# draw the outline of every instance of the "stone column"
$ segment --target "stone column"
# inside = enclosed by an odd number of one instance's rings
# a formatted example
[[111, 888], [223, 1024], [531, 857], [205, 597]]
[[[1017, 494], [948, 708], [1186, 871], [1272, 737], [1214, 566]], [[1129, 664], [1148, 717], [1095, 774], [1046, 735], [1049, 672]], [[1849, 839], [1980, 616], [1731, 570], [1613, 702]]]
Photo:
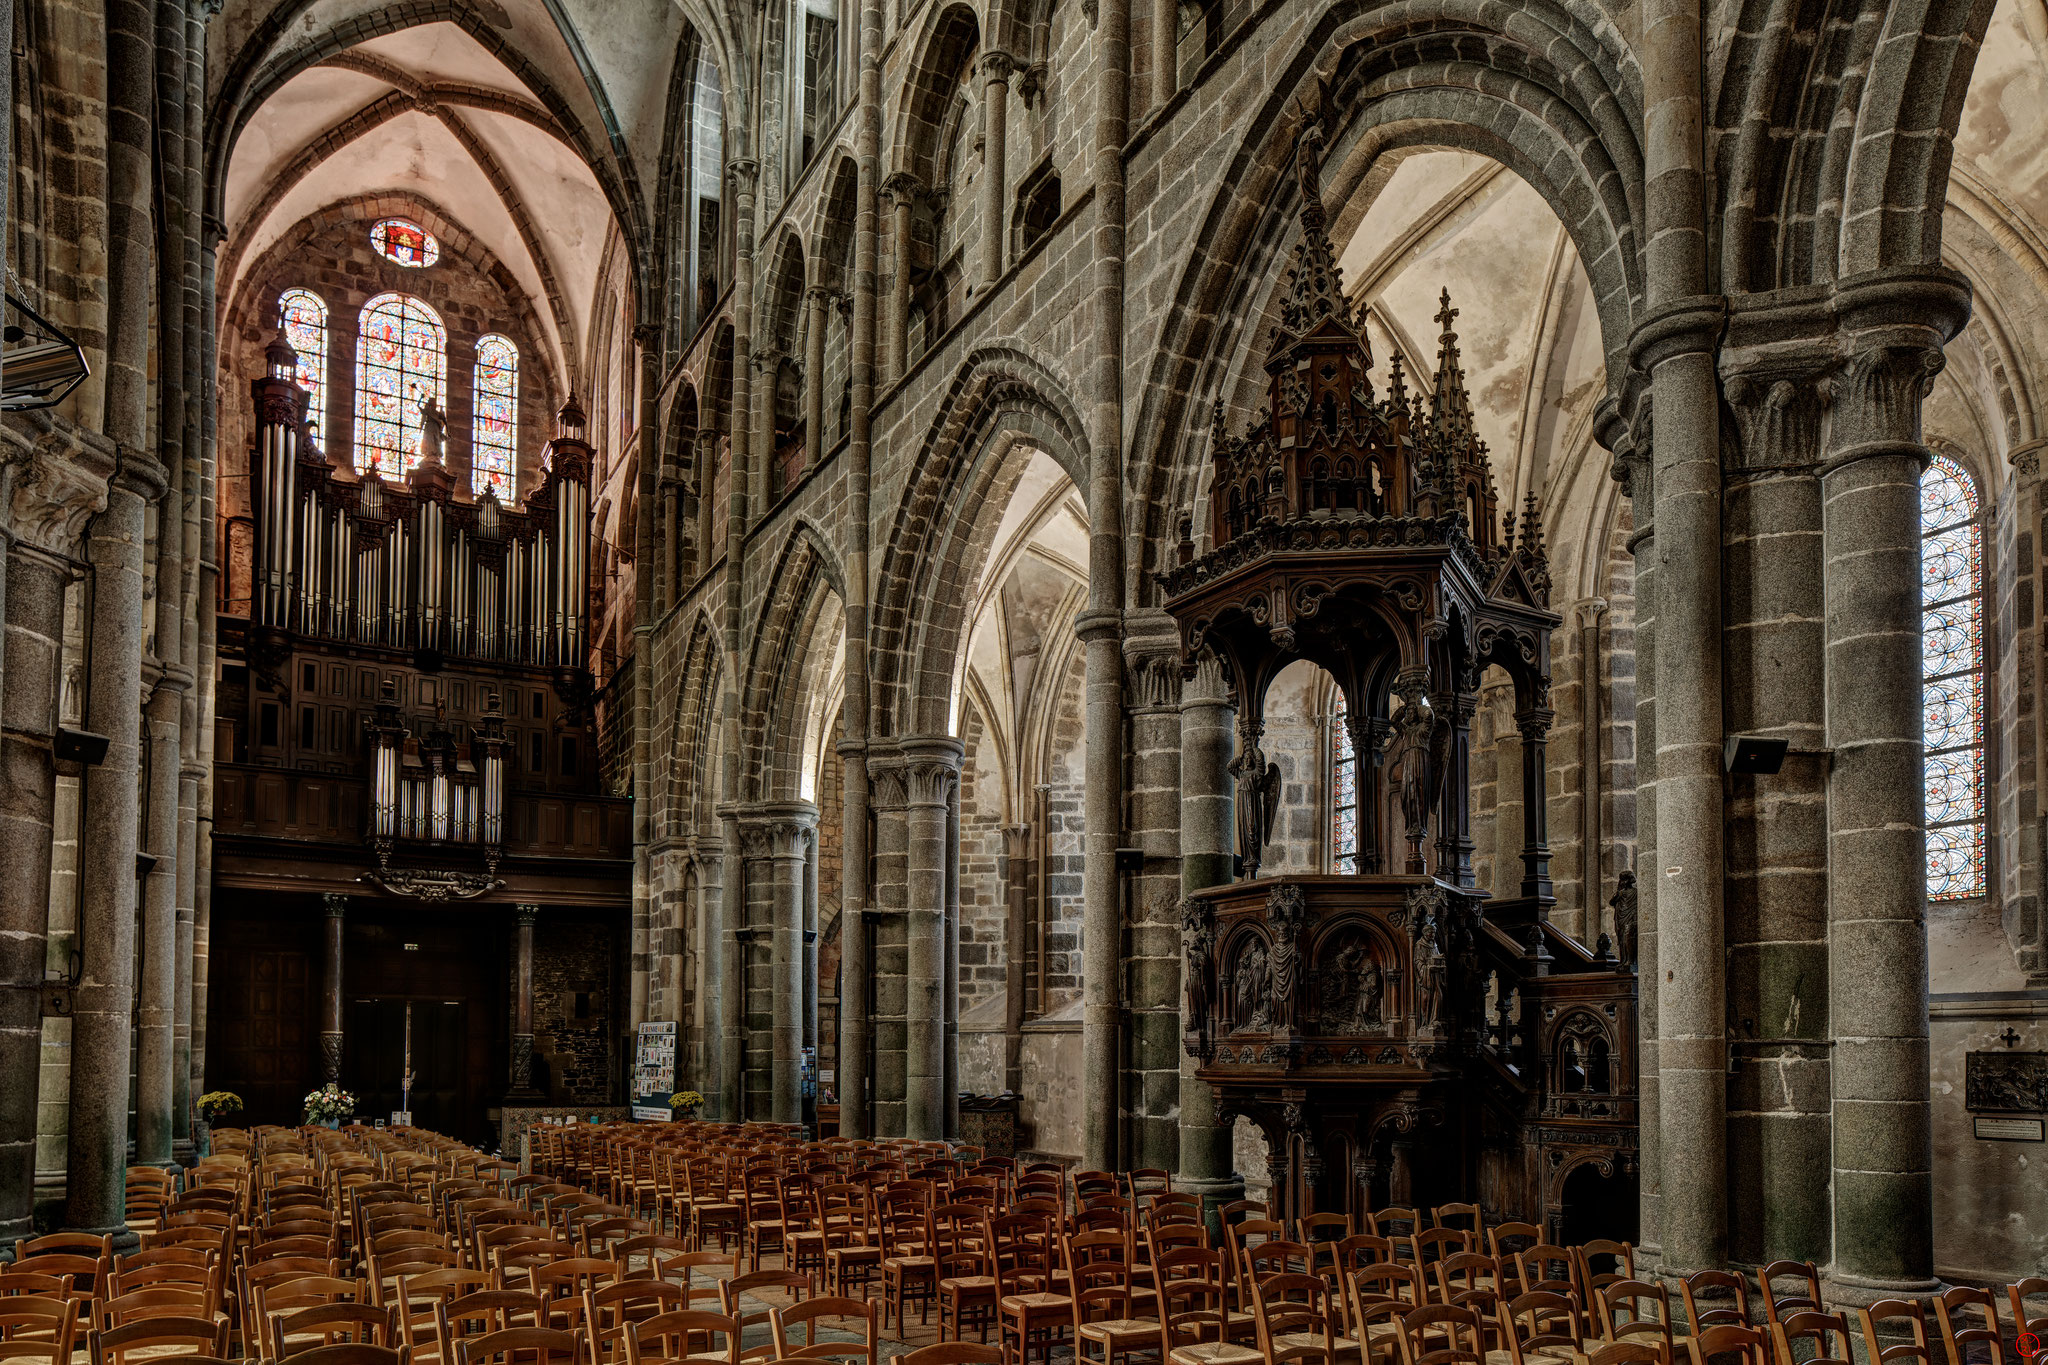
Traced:
[[1836, 1045], [1833, 1066], [1833, 1281], [1857, 1296], [1932, 1292], [1931, 1165], [1922, 722], [1919, 480], [1928, 455], [1920, 440], [1920, 404], [1942, 364], [1941, 346], [1969, 316], [1969, 286], [1953, 271], [1868, 280], [1837, 286], [1845, 351], [1822, 460], [1828, 738], [1833, 755], [1827, 788], [1830, 1022]]
[[1740, 444], [1728, 453], [1744, 473], [1726, 484], [1724, 530], [1729, 607], [1725, 631], [1729, 733], [1779, 736], [1792, 746], [1778, 774], [1728, 776], [1728, 1016], [1732, 1040], [1728, 1164], [1731, 1187], [1729, 1254], [1736, 1263], [1758, 1265], [1779, 1259], [1830, 1261], [1828, 1202], [1812, 1196], [1829, 1181], [1829, 1086], [1827, 873], [1822, 514], [1818, 471], [1824, 373], [1833, 362], [1831, 346], [1789, 357], [1776, 309], [1751, 326], [1741, 312], [1733, 315], [1722, 359], [1723, 391]]
[[65, 1224], [80, 1231], [124, 1233], [131, 1037], [137, 926], [138, 776], [140, 766], [144, 517], [146, 504], [162, 493], [162, 468], [139, 448], [125, 449], [108, 493], [108, 508], [92, 524], [88, 551], [95, 575], [87, 724], [109, 741], [105, 760], [86, 777], [80, 857], [81, 905], [78, 940], [84, 963], [74, 998], [66, 1168], [68, 1173]]
[[[348, 897], [334, 892], [322, 895], [325, 920], [320, 1046], [323, 1080], [339, 1084], [342, 1072], [345, 1010], [344, 989], [345, 920]], [[531, 1040], [531, 937], [529, 921], [521, 940], [521, 997], [526, 1015], [522, 1032]]]
[[[908, 1064], [907, 895], [908, 840], [907, 777], [902, 761], [892, 748], [887, 752], [871, 751], [869, 769], [873, 815], [874, 869], [873, 901], [869, 910], [872, 941], [861, 948], [868, 970], [865, 978], [872, 1047], [871, 1095], [873, 1136], [904, 1136]], [[863, 991], [862, 978], [854, 978], [845, 993], [850, 998]]]
[[727, 999], [729, 1037], [736, 1061], [738, 1117], [749, 1120], [766, 1119], [772, 1111], [773, 1061], [772, 928], [774, 885], [768, 830], [751, 818], [739, 822], [738, 887], [728, 886], [728, 893], [737, 892], [728, 962], [731, 973]]
[[[1235, 844], [1233, 782], [1229, 769], [1234, 753], [1235, 715], [1219, 662], [1206, 654], [1198, 662], [1194, 676], [1183, 684], [1180, 711], [1180, 842], [1183, 891], [1190, 892], [1234, 881], [1232, 863]], [[1234, 1170], [1231, 1124], [1217, 1121], [1212, 1087], [1195, 1077], [1199, 1059], [1182, 1051], [1178, 1086], [1180, 1123], [1176, 1188], [1202, 1196], [1207, 1217], [1213, 1222], [1221, 1205], [1243, 1196], [1244, 1184]], [[1184, 1035], [1195, 1033], [1196, 1022], [1189, 1014], [1183, 992], [1181, 1022]]]
[[533, 1084], [533, 986], [535, 925], [540, 906], [524, 902], [514, 906], [515, 939], [514, 944], [514, 1017], [511, 1044], [509, 1099], [536, 1100], [542, 1098]]
[[1605, 858], [1603, 848], [1602, 794], [1603, 790], [1602, 679], [1601, 619], [1609, 609], [1605, 598], [1591, 598], [1579, 607], [1580, 628], [1580, 743], [1581, 751], [1580, 824], [1582, 897], [1578, 937], [1591, 946], [1603, 931], [1602, 905], [1605, 891]]
[[699, 840], [694, 853], [698, 870], [697, 903], [690, 910], [697, 917], [689, 946], [689, 967], [693, 991], [691, 1038], [692, 1084], [710, 1100], [718, 1091], [714, 1079], [718, 1062], [715, 967], [717, 946], [722, 942], [722, 910], [724, 866], [722, 847], [713, 841]]
[[723, 870], [716, 907], [716, 935], [708, 931], [704, 949], [706, 954], [707, 1010], [714, 1041], [717, 1118], [734, 1122], [740, 1115], [743, 1035], [738, 1022], [744, 1007], [744, 984], [740, 976], [738, 932], [745, 924], [745, 876], [743, 852], [737, 819], [727, 810], [720, 809], [721, 845], [733, 853]]
[[815, 466], [825, 454], [824, 427], [825, 340], [830, 306], [834, 297], [833, 291], [826, 286], [814, 284], [806, 290], [806, 317], [804, 347], [804, 416], [807, 465]]
[[801, 1071], [805, 1010], [804, 890], [806, 858], [815, 837], [816, 809], [792, 806], [778, 811], [767, 829], [773, 881], [771, 1027], [772, 1034], [771, 1117], [777, 1123], [802, 1122]]
[[[33, 1080], [42, 1064], [41, 986], [45, 973], [56, 796], [55, 743], [59, 721], [64, 600], [70, 567], [55, 557], [21, 546], [7, 547], [14, 537], [0, 535], [6, 582], [4, 635], [0, 635], [0, 679], [0, 768], [7, 773], [6, 798], [0, 801], [0, 846], [9, 849], [7, 874], [0, 877], [0, 1074], [14, 1079], [0, 1088], [0, 1246], [32, 1234], [38, 1090]], [[13, 496], [8, 475], [0, 475], [0, 511]]]
[[900, 382], [907, 370], [908, 320], [910, 311], [913, 216], [914, 205], [923, 188], [919, 179], [906, 172], [900, 172], [889, 177], [882, 185], [891, 205], [894, 264], [884, 335], [884, 387]]
[[1658, 560], [1657, 747], [1658, 965], [1659, 1062], [1662, 1141], [1685, 1155], [1662, 1172], [1663, 1270], [1672, 1277], [1723, 1265], [1726, 1253], [1726, 1063], [1724, 830], [1720, 428], [1714, 350], [1723, 315], [1719, 302], [1680, 299], [1645, 320], [1631, 343], [1638, 365], [1652, 375], [1655, 407], [1654, 470]]
[[754, 453], [751, 502], [757, 514], [765, 513], [774, 494], [774, 467], [777, 462], [777, 446], [775, 426], [775, 407], [778, 372], [785, 354], [771, 345], [755, 349], [750, 359], [754, 380], [752, 393], [754, 432], [751, 445]]
[[[1638, 1063], [1639, 1245], [1647, 1268], [1662, 1256], [1662, 1187], [1659, 1050], [1657, 897], [1658, 883], [1656, 756], [1656, 616], [1658, 579], [1654, 524], [1653, 472], [1646, 448], [1636, 445], [1630, 426], [1612, 399], [1603, 399], [1596, 420], [1600, 442], [1613, 453], [1613, 472], [1631, 501], [1633, 528], [1627, 545], [1635, 565], [1635, 747], [1637, 855], [1637, 899]], [[1626, 962], [1626, 947], [1617, 936], [1616, 953]]]
[[1178, 91], [1178, 0], [1153, 0], [1152, 19], [1153, 98], [1152, 103], [1155, 110], [1169, 102]]
[[1521, 743], [1521, 768], [1523, 845], [1520, 857], [1523, 869], [1519, 895], [1523, 897], [1549, 897], [1554, 893], [1550, 872], [1550, 851], [1547, 841], [1547, 800], [1546, 741], [1553, 714], [1547, 707], [1534, 706], [1518, 710], [1515, 720]]
[[[145, 881], [136, 1039], [136, 1164], [164, 1166], [172, 1161], [175, 1046], [173, 1035], [176, 1007], [178, 793], [180, 758], [180, 719], [188, 680], [175, 661], [165, 665], [146, 707], [148, 828], [153, 860]], [[167, 515], [174, 495], [165, 499], [163, 509]], [[175, 602], [171, 608], [175, 635]]]
[[1002, 274], [1006, 257], [1007, 192], [1006, 151], [1008, 81], [1017, 64], [1006, 52], [987, 51], [981, 59], [980, 68], [984, 83], [983, 118], [984, 169], [980, 210], [982, 221], [980, 278], [984, 284], [993, 284]]
[[960, 783], [956, 778], [948, 795], [946, 820], [944, 944], [942, 1000], [944, 1004], [942, 1086], [945, 1137], [952, 1141], [960, 1137], [958, 1036], [959, 1030], [960, 886]]
[[1129, 840], [1145, 857], [1132, 882], [1129, 1051], [1132, 1119], [1129, 1155], [1133, 1167], [1173, 1170], [1179, 1162], [1179, 1097], [1182, 1025], [1181, 856], [1182, 793], [1181, 676], [1177, 637], [1169, 619], [1147, 613], [1144, 640], [1133, 639], [1128, 650], [1131, 740]]
[[1004, 1089], [1013, 1092], [1022, 1092], [1022, 1035], [1026, 998], [1026, 933], [1031, 913], [1029, 870], [1033, 847], [1032, 828], [1028, 823], [1004, 826], [1005, 934], [1005, 1044]]
[[1129, 0], [1099, 0], [1092, 46], [1094, 89], [1090, 166], [1094, 195], [1090, 261], [1092, 313], [1084, 396], [1089, 442], [1087, 501], [1089, 524], [1087, 604], [1074, 625], [1085, 652], [1085, 728], [1087, 751], [1084, 824], [1083, 1029], [1084, 1162], [1095, 1169], [1114, 1169], [1121, 1115], [1122, 920], [1116, 864], [1124, 801], [1122, 635], [1125, 603], [1123, 366], [1125, 350], [1126, 166], [1130, 91]]
[[948, 736], [905, 741], [903, 752], [906, 812], [905, 923], [906, 934], [905, 1085], [905, 1136], [928, 1140], [945, 1136], [945, 978], [948, 824], [950, 802], [959, 774], [963, 745]]

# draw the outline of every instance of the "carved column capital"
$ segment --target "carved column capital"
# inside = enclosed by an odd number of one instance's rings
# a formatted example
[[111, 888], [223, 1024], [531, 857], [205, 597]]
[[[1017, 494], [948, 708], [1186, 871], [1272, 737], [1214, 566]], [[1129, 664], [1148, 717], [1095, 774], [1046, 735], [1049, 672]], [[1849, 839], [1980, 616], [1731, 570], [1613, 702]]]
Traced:
[[1126, 663], [1131, 680], [1130, 705], [1133, 712], [1178, 710], [1181, 700], [1183, 676], [1178, 653], [1147, 651], [1133, 654]]
[[323, 893], [322, 900], [325, 915], [331, 919], [341, 919], [346, 915], [349, 897], [342, 893]]
[[2048, 438], [2038, 438], [2018, 445], [2008, 451], [2008, 461], [2022, 479], [2031, 480], [2038, 478], [2040, 466], [2039, 454], [2044, 448], [2048, 448]]
[[1012, 75], [1025, 65], [1011, 54], [998, 49], [991, 49], [981, 56], [978, 63], [979, 71], [986, 84], [1006, 84]]
[[514, 913], [515, 923], [522, 928], [531, 928], [535, 923], [541, 907], [537, 904], [523, 903], [514, 905]]
[[727, 162], [726, 174], [739, 192], [750, 192], [754, 186], [754, 182], [759, 170], [759, 162], [753, 158], [739, 157]]
[[923, 183], [916, 175], [907, 171], [899, 171], [889, 175], [880, 188], [890, 197], [892, 208], [913, 207], [917, 199], [926, 193]]

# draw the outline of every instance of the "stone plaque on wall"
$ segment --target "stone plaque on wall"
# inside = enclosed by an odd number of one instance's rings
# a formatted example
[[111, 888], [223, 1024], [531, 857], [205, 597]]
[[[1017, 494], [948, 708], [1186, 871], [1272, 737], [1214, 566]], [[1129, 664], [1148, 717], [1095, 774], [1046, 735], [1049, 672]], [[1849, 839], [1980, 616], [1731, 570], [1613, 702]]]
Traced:
[[1969, 1110], [1999, 1113], [2048, 1113], [2048, 1052], [1972, 1051], [1966, 1056], [1966, 1106]]

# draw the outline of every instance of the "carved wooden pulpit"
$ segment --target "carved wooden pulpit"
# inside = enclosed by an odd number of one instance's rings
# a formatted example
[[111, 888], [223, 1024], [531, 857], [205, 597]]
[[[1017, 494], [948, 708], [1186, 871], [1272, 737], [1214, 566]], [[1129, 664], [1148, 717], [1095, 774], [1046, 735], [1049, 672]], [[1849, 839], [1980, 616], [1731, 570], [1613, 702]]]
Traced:
[[[1371, 344], [1342, 287], [1319, 193], [1322, 132], [1311, 124], [1298, 143], [1301, 236], [1269, 355], [1267, 406], [1241, 435], [1227, 432], [1219, 403], [1213, 427], [1207, 553], [1184, 531], [1179, 564], [1161, 576], [1189, 672], [1206, 655], [1219, 661], [1237, 705], [1234, 775], [1238, 853], [1246, 880], [1196, 893], [1183, 905], [1187, 1044], [1224, 1115], [1246, 1114], [1267, 1132], [1277, 1215], [1473, 1196], [1481, 1140], [1474, 1075], [1496, 1043], [1528, 1050], [1535, 1032], [1488, 1019], [1489, 991], [1505, 1005], [1521, 979], [1555, 968], [1546, 918], [1552, 892], [1544, 828], [1551, 633], [1562, 621], [1549, 608], [1549, 570], [1534, 493], [1520, 515], [1500, 513], [1485, 443], [1476, 434], [1448, 292], [1440, 310], [1435, 372], [1427, 394], [1411, 393], [1398, 352], [1375, 387]], [[1356, 875], [1259, 878], [1275, 819], [1279, 775], [1262, 748], [1266, 690], [1283, 668], [1305, 658], [1329, 673], [1342, 693], [1356, 776]], [[1512, 679], [1525, 765], [1521, 897], [1492, 905], [1473, 888], [1468, 741], [1482, 672], [1492, 665]], [[1564, 966], [1593, 970], [1598, 959], [1580, 948]], [[1506, 1094], [1504, 1109], [1527, 1110], [1524, 1095]]]

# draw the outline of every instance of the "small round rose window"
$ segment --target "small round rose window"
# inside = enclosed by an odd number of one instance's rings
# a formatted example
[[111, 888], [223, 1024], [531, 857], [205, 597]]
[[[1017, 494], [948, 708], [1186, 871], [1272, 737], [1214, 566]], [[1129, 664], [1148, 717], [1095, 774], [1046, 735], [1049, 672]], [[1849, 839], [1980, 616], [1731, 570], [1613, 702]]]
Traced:
[[439, 243], [424, 227], [407, 220], [394, 218], [377, 221], [371, 228], [370, 237], [373, 248], [381, 255], [399, 265], [416, 268], [430, 266], [439, 258]]

